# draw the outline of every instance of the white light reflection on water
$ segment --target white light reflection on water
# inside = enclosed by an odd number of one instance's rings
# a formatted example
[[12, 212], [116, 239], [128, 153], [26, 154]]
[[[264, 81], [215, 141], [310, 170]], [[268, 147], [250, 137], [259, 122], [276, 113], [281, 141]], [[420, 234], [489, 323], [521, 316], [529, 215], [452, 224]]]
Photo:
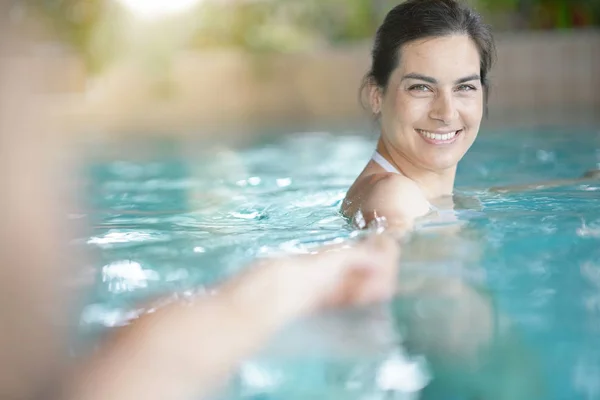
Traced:
[[139, 289], [148, 288], [148, 281], [160, 281], [160, 275], [155, 271], [142, 268], [141, 264], [133, 261], [124, 260], [122, 261], [117, 261], [107, 265], [102, 268], [102, 281], [108, 284], [108, 290], [113, 293], [119, 293], [130, 292]]
[[582, 219], [582, 224], [580, 228], [577, 229], [577, 235], [583, 238], [600, 238], [600, 225], [596, 223], [592, 223], [591, 225], [587, 225], [585, 221], [583, 220]]
[[589, 400], [596, 400], [600, 398], [600, 354], [597, 350], [595, 353], [583, 355], [576, 361], [572, 377], [574, 387], [583, 395], [582, 399]]
[[84, 308], [80, 318], [80, 324], [84, 326], [91, 326], [98, 325], [106, 327], [113, 327], [124, 326], [130, 321], [137, 318], [140, 315], [141, 311], [137, 310], [130, 310], [119, 308], [110, 307], [104, 304], [90, 304]]
[[170, 235], [160, 233], [160, 232], [149, 230], [141, 230], [124, 231], [123, 230], [117, 231], [112, 230], [105, 234], [100, 236], [93, 236], [86, 242], [89, 244], [95, 244], [102, 248], [109, 248], [116, 244], [132, 244], [146, 242], [158, 242], [167, 241], [171, 239]]

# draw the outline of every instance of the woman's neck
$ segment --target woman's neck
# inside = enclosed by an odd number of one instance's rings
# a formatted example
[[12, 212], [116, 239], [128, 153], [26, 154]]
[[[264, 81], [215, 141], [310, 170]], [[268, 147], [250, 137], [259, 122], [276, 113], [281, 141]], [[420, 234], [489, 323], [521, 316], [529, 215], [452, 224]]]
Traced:
[[377, 151], [393, 165], [396, 167], [401, 174], [414, 181], [421, 189], [425, 195], [429, 200], [443, 196], [451, 195], [453, 191], [456, 172], [456, 166], [442, 171], [431, 171], [418, 166], [413, 163], [399, 151], [394, 148], [391, 144], [380, 137], [377, 146]]

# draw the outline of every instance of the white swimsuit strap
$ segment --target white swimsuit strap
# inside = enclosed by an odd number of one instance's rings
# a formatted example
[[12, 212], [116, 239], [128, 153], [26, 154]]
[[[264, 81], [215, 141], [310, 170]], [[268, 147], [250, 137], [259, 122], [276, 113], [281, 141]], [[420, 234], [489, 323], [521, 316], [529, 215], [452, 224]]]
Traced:
[[399, 174], [399, 172], [397, 168], [396, 168], [386, 159], [377, 151], [375, 149], [375, 151], [372, 156], [372, 160], [379, 164], [382, 168], [388, 172], [393, 173]]

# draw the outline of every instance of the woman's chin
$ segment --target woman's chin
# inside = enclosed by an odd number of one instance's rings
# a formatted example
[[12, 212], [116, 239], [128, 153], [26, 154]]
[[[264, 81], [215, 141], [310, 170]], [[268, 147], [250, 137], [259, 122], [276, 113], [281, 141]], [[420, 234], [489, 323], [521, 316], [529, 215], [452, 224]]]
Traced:
[[450, 170], [456, 169], [457, 166], [460, 159], [453, 158], [449, 159], [439, 159], [431, 160], [433, 159], [423, 160], [422, 164], [426, 169], [430, 171], [443, 172]]

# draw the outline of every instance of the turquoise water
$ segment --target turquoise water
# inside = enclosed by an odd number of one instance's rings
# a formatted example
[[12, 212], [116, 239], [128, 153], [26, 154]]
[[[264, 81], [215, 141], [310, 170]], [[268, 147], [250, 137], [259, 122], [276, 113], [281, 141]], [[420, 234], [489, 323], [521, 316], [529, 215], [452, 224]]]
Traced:
[[[228, 399], [600, 399], [600, 181], [524, 193], [496, 194], [485, 191], [490, 186], [579, 176], [587, 169], [600, 167], [600, 130], [580, 129], [575, 133], [558, 127], [541, 130], [501, 130], [483, 133], [458, 168], [456, 203], [460, 226], [443, 226], [432, 219], [405, 244], [399, 281], [407, 287], [422, 281], [429, 288], [400, 293], [391, 304], [302, 320], [277, 337], [261, 354], [243, 364], [227, 389], [216, 397]], [[205, 288], [244, 268], [252, 259], [277, 252], [305, 252], [320, 244], [351, 239], [359, 234], [337, 212], [347, 189], [370, 157], [376, 137], [353, 132], [333, 133], [290, 133], [257, 139], [244, 146], [210, 146], [205, 143], [162, 139], [131, 144], [115, 156], [89, 159], [92, 230], [84, 241], [94, 253], [96, 284], [81, 317], [81, 334], [92, 338], [123, 324], [140, 313], [141, 301], [161, 294], [182, 293]], [[447, 293], [459, 284], [460, 292]]]

